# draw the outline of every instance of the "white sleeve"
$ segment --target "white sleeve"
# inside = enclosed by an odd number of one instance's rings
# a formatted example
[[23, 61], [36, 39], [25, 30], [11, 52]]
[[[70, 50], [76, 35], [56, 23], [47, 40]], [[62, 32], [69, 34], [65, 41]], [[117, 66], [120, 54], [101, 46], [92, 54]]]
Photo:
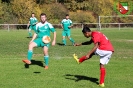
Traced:
[[54, 28], [52, 24], [50, 23], [48, 23], [48, 25], [50, 29], [53, 28]]
[[70, 20], [69, 21], [72, 25], [72, 21]]

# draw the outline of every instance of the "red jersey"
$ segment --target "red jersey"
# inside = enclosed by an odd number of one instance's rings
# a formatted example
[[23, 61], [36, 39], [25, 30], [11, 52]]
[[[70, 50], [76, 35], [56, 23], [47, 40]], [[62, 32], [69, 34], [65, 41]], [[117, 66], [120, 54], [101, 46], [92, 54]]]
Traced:
[[92, 40], [94, 44], [97, 43], [98, 43], [99, 47], [97, 47], [101, 50], [114, 51], [114, 49], [111, 43], [105, 35], [100, 32], [96, 31], [92, 31], [91, 36]]

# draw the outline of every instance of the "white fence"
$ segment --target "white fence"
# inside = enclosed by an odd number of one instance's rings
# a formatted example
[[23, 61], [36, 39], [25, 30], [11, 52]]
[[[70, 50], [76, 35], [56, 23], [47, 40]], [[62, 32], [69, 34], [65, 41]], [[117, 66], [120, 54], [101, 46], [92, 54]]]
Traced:
[[27, 24], [0, 24], [0, 30], [8, 30], [9, 31], [13, 29], [28, 29]]
[[120, 30], [121, 29], [133, 29], [133, 23], [101, 23], [99, 26], [99, 30], [111, 28], [110, 29], [116, 28]]
[[[83, 25], [86, 24], [91, 28], [95, 28], [99, 30], [106, 29], [111, 29], [115, 28], [119, 30], [124, 28], [127, 29], [128, 28], [129, 29], [133, 29], [133, 23], [99, 23], [101, 24], [97, 23], [86, 23], [82, 24], [84, 23], [74, 23], [73, 26], [73, 30], [74, 28], [78, 28], [82, 29], [83, 27]], [[0, 24], [0, 30], [6, 30], [10, 31], [11, 30], [16, 30], [14, 29], [18, 30], [23, 29], [27, 30], [28, 29], [27, 24]], [[60, 29], [61, 29], [61, 28], [60, 24], [53, 24], [54, 27]]]
[[[109, 26], [113, 26], [116, 27], [115, 25], [117, 25], [118, 28], [120, 30], [121, 28], [132, 28], [133, 27], [132, 23], [133, 24], [133, 21], [132, 20], [133, 20], [133, 15], [101, 16], [98, 17], [98, 23], [99, 23], [99, 30], [103, 29], [104, 28], [103, 25], [106, 27], [105, 25], [109, 25], [107, 26], [107, 29]], [[126, 20], [126, 22], [123, 23], [123, 21], [120, 20]], [[128, 19], [127, 21], [126, 19]], [[110, 22], [108, 22], [109, 20]], [[101, 21], [103, 21], [101, 22]], [[113, 21], [114, 20], [114, 21]], [[103, 22], [103, 23], [102, 22]], [[115, 22], [115, 23], [114, 23]], [[122, 22], [122, 23], [121, 23]]]

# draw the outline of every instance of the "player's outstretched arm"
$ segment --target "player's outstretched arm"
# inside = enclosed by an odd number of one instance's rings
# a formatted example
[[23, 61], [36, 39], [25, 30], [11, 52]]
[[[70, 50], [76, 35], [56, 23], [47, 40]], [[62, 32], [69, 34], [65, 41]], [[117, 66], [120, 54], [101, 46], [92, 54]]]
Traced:
[[68, 28], [72, 28], [73, 26], [74, 25], [70, 25], [69, 27], [68, 25]]
[[99, 45], [98, 44], [97, 42], [92, 49], [86, 56], [86, 58], [88, 58], [89, 59], [94, 52], [95, 52]]
[[82, 45], [88, 45], [92, 43], [92, 40], [84, 42], [83, 41]]
[[61, 27], [63, 30], [63, 25], [61, 23]]
[[56, 32], [52, 33], [54, 34], [54, 36], [52, 44], [54, 46], [56, 42]]
[[88, 45], [92, 43], [92, 40], [89, 41], [88, 41], [81, 43], [75, 43], [74, 46], [79, 46], [84, 45]]

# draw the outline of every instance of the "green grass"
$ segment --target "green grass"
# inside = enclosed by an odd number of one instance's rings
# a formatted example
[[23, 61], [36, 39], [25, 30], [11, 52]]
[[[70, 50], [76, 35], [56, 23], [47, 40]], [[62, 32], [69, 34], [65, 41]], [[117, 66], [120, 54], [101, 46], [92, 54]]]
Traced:
[[[96, 85], [99, 81], [99, 57], [95, 56], [92, 58], [79, 65], [76, 63], [72, 56], [73, 53], [75, 53], [79, 56], [85, 55], [93, 46], [93, 44], [89, 46], [83, 46], [77, 47], [71, 46], [71, 42], [67, 40], [67, 46], [59, 46], [58, 44], [55, 46], [50, 46], [49, 52], [50, 58], [49, 65], [49, 69], [45, 71], [41, 64], [42, 62], [43, 64], [43, 56], [42, 49], [40, 48], [35, 48], [34, 51], [33, 60], [39, 64], [35, 63], [29, 66], [29, 68], [25, 68], [25, 66], [23, 62], [22, 63], [22, 59], [26, 58], [27, 51], [28, 47], [28, 44], [30, 40], [29, 38], [25, 38], [28, 36], [27, 31], [23, 30], [14, 30], [10, 31], [0, 30], [0, 77], [0, 88], [100, 88]], [[105, 82], [105, 88], [132, 88], [133, 86], [133, 69], [132, 71], [133, 63], [133, 30], [124, 29], [122, 30], [101, 30], [111, 41], [114, 47], [115, 51], [110, 61], [106, 66], [107, 72]], [[76, 42], [82, 42], [88, 40], [82, 34], [80, 29], [75, 29], [73, 30], [72, 31], [72, 38], [74, 38]], [[61, 29], [57, 29], [57, 43], [62, 43]]]

